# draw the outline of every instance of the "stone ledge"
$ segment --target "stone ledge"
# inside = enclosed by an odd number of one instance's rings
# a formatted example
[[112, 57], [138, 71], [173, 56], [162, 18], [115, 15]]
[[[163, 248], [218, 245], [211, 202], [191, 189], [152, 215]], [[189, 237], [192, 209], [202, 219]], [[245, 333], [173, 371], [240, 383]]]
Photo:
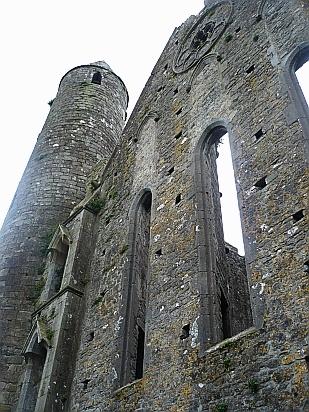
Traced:
[[67, 286], [54, 295], [37, 309], [36, 311], [31, 314], [32, 318], [33, 318], [40, 312], [45, 308], [50, 305], [53, 301], [67, 292], [70, 292], [80, 297], [81, 297], [85, 294], [83, 292], [71, 286]]

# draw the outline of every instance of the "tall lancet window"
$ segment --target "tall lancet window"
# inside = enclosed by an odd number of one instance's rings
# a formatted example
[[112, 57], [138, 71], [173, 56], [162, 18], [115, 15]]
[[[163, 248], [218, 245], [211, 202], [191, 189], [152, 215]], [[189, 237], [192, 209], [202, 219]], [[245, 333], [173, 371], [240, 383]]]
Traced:
[[[227, 133], [226, 127], [222, 125], [216, 125], [205, 132], [198, 144], [196, 154], [195, 172], [198, 228], [197, 233], [201, 303], [200, 330], [200, 342], [207, 347], [232, 336], [252, 325], [251, 309], [245, 261], [242, 249], [240, 255], [230, 239], [228, 244], [225, 240], [224, 227], [230, 223], [234, 223], [238, 220], [238, 227], [240, 225], [238, 212], [225, 218], [224, 225], [221, 207], [222, 197], [229, 197], [225, 190], [221, 193], [218, 175], [218, 165], [219, 147], [222, 143], [222, 139]], [[224, 172], [233, 175], [233, 168]]]
[[124, 281], [124, 324], [123, 333], [121, 337], [122, 343], [120, 382], [121, 387], [127, 383], [143, 377], [145, 334], [147, 284], [149, 263], [150, 226], [151, 216], [152, 194], [148, 190], [143, 192], [136, 206], [130, 225], [130, 238], [131, 244], [129, 248], [128, 259], [129, 259], [128, 274]]

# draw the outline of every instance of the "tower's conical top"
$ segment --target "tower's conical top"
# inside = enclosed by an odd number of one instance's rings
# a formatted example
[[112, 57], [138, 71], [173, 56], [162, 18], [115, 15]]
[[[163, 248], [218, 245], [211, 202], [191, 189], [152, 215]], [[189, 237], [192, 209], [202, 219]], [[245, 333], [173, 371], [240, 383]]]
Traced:
[[99, 61], [96, 62], [90, 64], [93, 65], [99, 66], [105, 69], [112, 71], [111, 67], [103, 60]]

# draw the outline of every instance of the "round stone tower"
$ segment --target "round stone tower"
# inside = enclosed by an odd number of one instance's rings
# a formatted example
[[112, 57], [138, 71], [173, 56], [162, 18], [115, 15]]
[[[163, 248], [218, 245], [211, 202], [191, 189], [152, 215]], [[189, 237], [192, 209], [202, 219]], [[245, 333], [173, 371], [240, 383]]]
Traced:
[[48, 237], [56, 225], [67, 218], [72, 210], [83, 198], [85, 194], [87, 176], [93, 166], [101, 159], [110, 157], [120, 138], [124, 124], [128, 98], [126, 87], [122, 81], [105, 62], [100, 61], [92, 64], [77, 67], [69, 71], [61, 80], [56, 98], [51, 103], [51, 109], [24, 173], [0, 233], [0, 317], [1, 321], [0, 330], [1, 359], [0, 372], [0, 411], [10, 411], [14, 400], [22, 359], [20, 353], [30, 326], [31, 313], [34, 309], [34, 301], [39, 291], [44, 251]]

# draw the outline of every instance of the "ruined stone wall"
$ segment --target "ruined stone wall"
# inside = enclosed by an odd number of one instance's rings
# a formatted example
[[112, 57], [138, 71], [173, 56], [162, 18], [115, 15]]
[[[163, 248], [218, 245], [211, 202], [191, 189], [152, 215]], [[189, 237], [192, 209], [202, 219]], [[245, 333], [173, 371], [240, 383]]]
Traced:
[[[308, 178], [308, 107], [304, 105], [293, 71], [309, 54], [308, 2], [303, 0], [236, 0], [206, 1], [206, 8], [175, 30], [152, 73], [115, 150], [108, 163], [100, 162], [95, 169], [97, 185], [66, 223], [74, 240], [70, 247], [59, 298], [63, 299], [66, 286], [76, 286], [82, 298], [82, 309], [68, 299], [63, 323], [54, 321], [55, 337], [46, 355], [55, 357], [45, 372], [60, 371], [58, 384], [65, 388], [61, 375], [72, 354], [61, 357], [61, 348], [69, 334], [65, 321], [72, 318], [78, 341], [73, 346], [75, 370], [65, 398], [59, 404], [59, 391], [47, 391], [49, 402], [47, 410], [88, 411], [176, 411], [188, 412], [205, 411], [303, 411], [308, 409], [308, 212], [307, 198]], [[227, 254], [222, 232], [215, 160], [215, 145], [224, 131], [229, 133], [245, 241], [245, 263], [232, 248]], [[134, 358], [136, 354], [136, 316], [146, 287], [145, 340], [142, 378], [134, 381]], [[225, 340], [223, 318], [229, 312], [232, 326], [231, 337]], [[137, 224], [145, 196], [151, 197], [151, 207], [144, 210], [143, 224]], [[139, 258], [147, 272], [142, 288], [136, 267]], [[84, 223], [87, 227], [85, 240], [88, 245], [87, 254], [82, 249]], [[226, 295], [228, 311], [223, 312], [221, 288]], [[83, 219], [95, 204], [99, 206], [89, 219]], [[88, 282], [81, 284], [81, 267]], [[249, 284], [250, 300], [246, 288], [246, 276]], [[48, 308], [43, 304], [41, 314]]]
[[[100, 274], [93, 277], [87, 293], [87, 304], [69, 410], [116, 411], [242, 411], [246, 410], [267, 411], [307, 410], [308, 372], [306, 364], [308, 313], [305, 302], [309, 284], [304, 264], [308, 259], [306, 200], [307, 170], [305, 143], [308, 137], [301, 104], [289, 92], [293, 85], [287, 64], [289, 58], [308, 37], [308, 6], [306, 1], [263, 1], [211, 2], [199, 16], [190, 19], [175, 31], [157, 64], [125, 129], [122, 143], [104, 173], [101, 195], [107, 201], [98, 219], [98, 236], [91, 272]], [[205, 188], [201, 184], [200, 151], [205, 149], [215, 127], [224, 127], [229, 133], [231, 143], [245, 237], [246, 263], [249, 280], [254, 326], [216, 345], [216, 313], [218, 302], [213, 302], [217, 266], [208, 267], [216, 257], [212, 243], [221, 241], [212, 229], [213, 239], [207, 235], [207, 210], [201, 210]], [[152, 191], [150, 263], [147, 286], [146, 332], [144, 378], [119, 388], [125, 316], [123, 291], [128, 291], [128, 281], [131, 215], [144, 189]], [[240, 329], [251, 323], [249, 309], [246, 313], [248, 323], [235, 318]], [[96, 305], [92, 305], [96, 295], [104, 289], [104, 299]], [[237, 280], [234, 279], [234, 314], [237, 309]], [[233, 265], [240, 268], [243, 277], [243, 266], [235, 255]], [[295, 213], [300, 210], [302, 217], [296, 222]], [[86, 378], [88, 382], [86, 389], [80, 385]]]

